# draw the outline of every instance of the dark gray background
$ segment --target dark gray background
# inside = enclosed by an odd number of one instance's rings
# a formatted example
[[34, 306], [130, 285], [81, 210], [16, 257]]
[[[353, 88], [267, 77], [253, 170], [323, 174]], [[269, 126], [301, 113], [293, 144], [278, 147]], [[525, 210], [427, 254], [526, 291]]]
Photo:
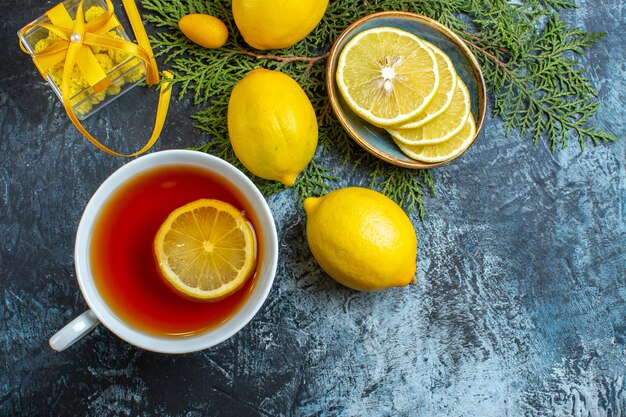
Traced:
[[[530, 140], [504, 134], [500, 120], [490, 117], [478, 142], [458, 161], [435, 171], [439, 196], [426, 202], [427, 217], [421, 224], [412, 213], [420, 244], [417, 285], [376, 294], [358, 293], [340, 287], [321, 272], [305, 244], [305, 214], [290, 190], [269, 199], [279, 229], [280, 264], [274, 287], [260, 313], [241, 333], [215, 348], [179, 357], [144, 352], [122, 342], [103, 327], [64, 353], [54, 353], [46, 343], [54, 331], [87, 308], [76, 284], [73, 262], [74, 233], [85, 204], [101, 182], [126, 161], [100, 152], [78, 134], [27, 56], [19, 52], [15, 31], [56, 2], [0, 0], [0, 44], [3, 52], [0, 69], [0, 415], [177, 416], [227, 415], [364, 416], [622, 416], [626, 415], [625, 174], [625, 4], [619, 0], [578, 2], [581, 8], [563, 13], [567, 20], [588, 31], [609, 32], [582, 60], [599, 92], [601, 107], [595, 123], [619, 136], [621, 142], [579, 150], [576, 143], [552, 156], [544, 144], [533, 147]], [[88, 121], [88, 128], [128, 152], [139, 147], [153, 118], [155, 93], [139, 87]], [[173, 102], [164, 133], [154, 150], [196, 146], [206, 140], [188, 118], [196, 109], [187, 102]], [[337, 164], [337, 172], [347, 179], [341, 185], [367, 184], [363, 173], [350, 176]]]

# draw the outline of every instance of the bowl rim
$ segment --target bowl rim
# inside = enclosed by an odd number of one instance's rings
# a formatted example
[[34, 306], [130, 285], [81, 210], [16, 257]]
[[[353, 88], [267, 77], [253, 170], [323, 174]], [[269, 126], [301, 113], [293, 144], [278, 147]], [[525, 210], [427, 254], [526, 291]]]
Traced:
[[[330, 104], [336, 116], [343, 127], [357, 144], [371, 154], [382, 160], [401, 167], [416, 169], [427, 169], [445, 165], [458, 158], [471, 147], [482, 130], [486, 114], [488, 97], [486, 85], [480, 64], [463, 39], [441, 23], [429, 17], [417, 13], [401, 11], [382, 11], [365, 16], [357, 20], [344, 29], [334, 42], [329, 52], [326, 68], [326, 85]], [[339, 105], [338, 94], [335, 85], [335, 70], [338, 60], [339, 45], [357, 28], [368, 21], [383, 18], [393, 17], [417, 21], [424, 23], [448, 37], [451, 41], [459, 47], [469, 62], [474, 76], [478, 81], [478, 113], [476, 117], [476, 132], [470, 144], [462, 153], [451, 159], [436, 163], [428, 163], [415, 160], [409, 161], [399, 159], [382, 151], [363, 139], [349, 123]]]

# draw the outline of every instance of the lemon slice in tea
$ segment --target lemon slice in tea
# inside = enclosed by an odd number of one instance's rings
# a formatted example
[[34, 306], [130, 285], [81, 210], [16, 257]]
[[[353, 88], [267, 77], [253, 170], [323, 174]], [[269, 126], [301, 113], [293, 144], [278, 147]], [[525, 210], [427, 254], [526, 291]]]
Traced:
[[461, 79], [458, 79], [456, 89], [453, 96], [452, 102], [448, 109], [437, 117], [430, 121], [416, 128], [410, 129], [399, 128], [395, 129], [386, 129], [396, 141], [408, 145], [428, 145], [442, 143], [455, 136], [463, 128], [470, 113], [470, 95], [467, 88]]
[[448, 140], [439, 144], [418, 146], [420, 145], [407, 145], [394, 139], [396, 143], [405, 154], [411, 158], [420, 161], [430, 163], [436, 163], [448, 161], [458, 156], [468, 149], [474, 139], [476, 132], [476, 128], [474, 118], [470, 114], [461, 130], [454, 136]]
[[201, 301], [217, 301], [231, 294], [241, 287], [254, 271], [256, 257], [256, 248], [254, 231], [246, 219], [238, 209], [228, 203], [211, 199], [200, 199], [174, 210], [160, 227], [154, 241], [154, 253], [163, 279], [181, 294]]
[[439, 75], [439, 86], [435, 95], [422, 112], [413, 118], [403, 123], [402, 128], [406, 129], [419, 127], [432, 120], [444, 112], [451, 105], [456, 87], [458, 78], [452, 62], [448, 56], [438, 48], [429, 42], [422, 40], [423, 43], [432, 50], [435, 56]]
[[398, 125], [420, 113], [433, 98], [439, 86], [439, 76], [434, 53], [415, 35], [395, 28], [387, 27], [380, 27], [367, 30], [358, 34], [346, 44], [339, 58], [336, 76], [337, 83], [343, 97], [354, 112], [372, 124], [379, 126], [387, 126]]

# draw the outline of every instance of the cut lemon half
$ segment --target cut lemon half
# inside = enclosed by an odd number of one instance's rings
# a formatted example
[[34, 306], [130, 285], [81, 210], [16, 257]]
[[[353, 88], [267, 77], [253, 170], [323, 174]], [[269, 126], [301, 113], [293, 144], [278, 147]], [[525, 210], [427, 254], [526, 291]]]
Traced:
[[465, 124], [460, 131], [450, 139], [442, 143], [431, 145], [417, 146], [419, 145], [407, 145], [394, 139], [396, 143], [405, 154], [411, 158], [420, 161], [430, 163], [435, 163], [444, 162], [455, 158], [467, 150], [473, 141], [476, 133], [476, 128], [474, 120], [471, 114], [467, 119]]
[[448, 56], [437, 47], [426, 41], [422, 40], [423, 43], [432, 50], [435, 56], [439, 77], [439, 86], [435, 95], [425, 108], [416, 116], [403, 123], [402, 128], [405, 129], [416, 128], [423, 125], [437, 117], [445, 111], [451, 105], [456, 87], [458, 78], [452, 62]]
[[433, 98], [439, 86], [439, 76], [434, 53], [415, 35], [395, 28], [387, 27], [380, 27], [367, 30], [358, 34], [346, 44], [339, 58], [336, 76], [337, 84], [342, 95], [351, 109], [365, 120], [377, 126], [387, 126], [398, 125], [420, 113]]
[[154, 253], [163, 279], [181, 294], [201, 301], [219, 301], [239, 289], [250, 276], [255, 268], [256, 254], [256, 247], [254, 231], [247, 220], [238, 209], [227, 203], [212, 199], [200, 199], [174, 210], [160, 227], [154, 241]]
[[451, 104], [448, 109], [437, 117], [425, 124], [416, 128], [410, 129], [399, 128], [397, 129], [386, 129], [396, 141], [408, 145], [426, 145], [442, 143], [453, 137], [463, 128], [470, 113], [470, 98], [469, 91], [463, 82], [459, 77]]

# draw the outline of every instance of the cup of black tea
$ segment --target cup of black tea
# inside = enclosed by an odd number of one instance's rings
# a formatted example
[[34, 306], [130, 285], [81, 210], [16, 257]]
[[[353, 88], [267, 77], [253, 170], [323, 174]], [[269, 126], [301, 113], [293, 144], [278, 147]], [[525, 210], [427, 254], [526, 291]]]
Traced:
[[[77, 231], [75, 249], [75, 262], [78, 284], [90, 309], [65, 326], [50, 339], [50, 346], [58, 352], [65, 349], [86, 335], [100, 323], [126, 342], [147, 350], [165, 353], [187, 353], [209, 348], [233, 336], [253, 318], [269, 294], [276, 272], [278, 253], [277, 234], [272, 214], [263, 196], [252, 182], [234, 166], [218, 158], [201, 152], [185, 150], [167, 150], [140, 157], [124, 165], [103, 182], [86, 206]], [[246, 281], [235, 292], [217, 301], [203, 302], [182, 296], [165, 283], [153, 256], [155, 235], [168, 216], [179, 207], [200, 199], [212, 199], [225, 202], [239, 210], [255, 233], [255, 266]]]

